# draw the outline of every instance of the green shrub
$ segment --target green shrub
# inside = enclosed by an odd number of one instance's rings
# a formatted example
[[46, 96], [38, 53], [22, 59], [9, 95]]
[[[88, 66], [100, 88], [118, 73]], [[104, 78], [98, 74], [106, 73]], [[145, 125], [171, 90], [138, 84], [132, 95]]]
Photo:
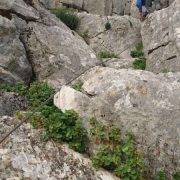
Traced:
[[180, 180], [180, 172], [176, 172], [173, 176], [173, 180]]
[[123, 179], [136, 180], [138, 180], [142, 178], [144, 174], [144, 163], [143, 159], [138, 153], [135, 147], [135, 142], [133, 137], [131, 134], [127, 134], [125, 141], [121, 139], [121, 134], [119, 129], [115, 127], [111, 126], [104, 126], [96, 121], [95, 119], [91, 119], [90, 123], [91, 127], [90, 134], [92, 138], [95, 143], [100, 145], [99, 151], [96, 153], [92, 159], [93, 165], [96, 168], [104, 168], [113, 172], [119, 177]]
[[138, 69], [145, 70], [146, 66], [146, 59], [144, 58], [138, 58], [140, 59], [135, 59], [135, 62], [134, 60], [133, 65], [134, 69]]
[[49, 102], [46, 103], [46, 105], [42, 106], [38, 111], [29, 118], [30, 121], [34, 127], [43, 127], [45, 130], [46, 139], [52, 138], [53, 139], [60, 142], [64, 142], [68, 143], [71, 148], [81, 153], [86, 151], [87, 141], [87, 135], [86, 131], [83, 127], [82, 124], [82, 120], [75, 112], [71, 111], [67, 111], [64, 113], [53, 105], [53, 95], [55, 91], [45, 83], [35, 83], [31, 85], [27, 94], [28, 100], [29, 100], [29, 104], [34, 108], [38, 107], [38, 106], [49, 98], [50, 98]]
[[78, 91], [82, 92], [82, 90], [83, 82], [80, 81], [78, 82], [72, 86], [72, 88]]
[[144, 44], [140, 43], [136, 46], [135, 50], [131, 51], [131, 56], [134, 58], [136, 58], [134, 62], [133, 61], [133, 65], [134, 69], [138, 69], [145, 70], [146, 66], [146, 59], [144, 55], [143, 49], [143, 45]]
[[65, 142], [69, 144], [70, 148], [71, 148], [81, 153], [82, 153], [86, 152], [88, 139], [86, 130], [84, 129], [82, 123], [82, 119], [73, 111], [67, 111], [64, 113], [57, 109], [51, 109], [51, 108], [47, 106], [42, 109], [42, 115], [46, 118], [45, 121], [44, 125], [46, 133], [46, 138], [51, 138], [57, 141], [61, 142]]
[[98, 55], [100, 59], [109, 58], [117, 58], [119, 57], [115, 54], [107, 51], [103, 51], [98, 54]]
[[28, 88], [24, 85], [20, 83], [19, 83], [15, 85], [4, 84], [0, 84], [0, 91], [5, 92], [13, 92], [17, 93], [22, 96], [25, 96], [27, 92], [27, 90]]
[[135, 50], [131, 51], [131, 53], [130, 53], [133, 58], [139, 58], [144, 57], [143, 46], [143, 45], [144, 44], [140, 43], [136, 45]]
[[[49, 84], [45, 83], [40, 83], [36, 82], [31, 84], [26, 96], [27, 96], [28, 99], [31, 107], [38, 107], [39, 105], [45, 101], [55, 93], [54, 89], [51, 87], [47, 85]], [[53, 96], [52, 98], [52, 99], [47, 102], [48, 105], [53, 105]]]
[[[64, 113], [53, 105], [53, 95], [55, 92], [52, 88], [45, 83], [41, 83], [35, 82], [30, 85], [29, 89], [23, 85], [18, 84], [18, 85], [13, 86], [2, 84], [0, 86], [0, 91], [15, 92], [27, 97], [29, 104], [30, 111], [23, 114], [17, 112], [16, 117], [20, 119], [24, 118], [28, 118], [28, 119], [34, 128], [44, 128], [45, 132], [45, 138], [47, 139], [51, 138], [55, 140], [60, 142], [64, 142], [68, 143], [71, 148], [81, 153], [85, 152], [87, 148], [87, 141], [88, 143], [87, 133], [82, 124], [82, 119], [75, 112], [71, 111], [67, 111]], [[46, 106], [41, 104], [47, 101]]]
[[167, 180], [167, 178], [165, 172], [161, 170], [161, 171], [158, 172], [155, 178], [155, 180]]
[[54, 14], [64, 23], [72, 30], [76, 30], [80, 22], [79, 18], [70, 10], [65, 8], [58, 8], [60, 9], [56, 9], [52, 10], [53, 15]]
[[108, 20], [108, 22], [106, 22], [105, 27], [106, 30], [110, 30], [112, 27], [111, 28], [111, 24]]
[[138, 51], [134, 50], [135, 51], [131, 51], [131, 55], [133, 58], [142, 57], [144, 56], [144, 53], [142, 51]]

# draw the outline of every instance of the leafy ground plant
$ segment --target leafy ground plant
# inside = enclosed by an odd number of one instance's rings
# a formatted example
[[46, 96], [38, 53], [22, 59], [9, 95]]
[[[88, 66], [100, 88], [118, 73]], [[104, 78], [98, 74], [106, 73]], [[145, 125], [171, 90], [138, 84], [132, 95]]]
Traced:
[[100, 59], [111, 58], [118, 58], [118, 56], [114, 53], [113, 53], [106, 51], [101, 51], [98, 55]]
[[110, 22], [108, 22], [110, 21], [106, 22], [105, 27], [106, 30], [110, 30], [112, 27]]
[[27, 92], [28, 88], [29, 87], [27, 87], [21, 83], [19, 83], [15, 85], [5, 84], [0, 84], [0, 91], [3, 92], [13, 92], [17, 93], [22, 96], [25, 96]]
[[146, 59], [144, 58], [137, 58], [139, 59], [135, 59], [135, 62], [134, 60], [133, 65], [134, 69], [138, 69], [145, 70], [146, 66]]
[[82, 92], [82, 90], [83, 82], [80, 81], [76, 83], [71, 87], [74, 89], [78, 91]]
[[[8, 85], [1, 85], [0, 88], [1, 91], [16, 92], [26, 97], [29, 103], [29, 108], [30, 110], [23, 115], [17, 112], [17, 117], [22, 118], [28, 118], [30, 122], [34, 128], [43, 128], [45, 132], [44, 139], [52, 139], [59, 142], [63, 142], [68, 143], [71, 148], [81, 153], [86, 152], [88, 142], [87, 133], [85, 129], [82, 124], [82, 119], [78, 115], [78, 114], [73, 111], [69, 111], [63, 112], [57, 108], [53, 104], [53, 96], [55, 92], [54, 89], [49, 86], [45, 83], [40, 83], [36, 82], [31, 84], [29, 88], [19, 84], [14, 86]], [[49, 99], [45, 106], [41, 104]]]
[[135, 50], [131, 51], [131, 56], [134, 58], [136, 58], [134, 62], [133, 61], [133, 65], [134, 69], [138, 69], [145, 70], [146, 66], [146, 59], [144, 55], [143, 49], [143, 45], [144, 44], [140, 43], [136, 46]]
[[127, 134], [125, 141], [121, 138], [121, 134], [119, 129], [115, 127], [111, 126], [111, 127], [104, 126], [96, 121], [95, 119], [91, 119], [91, 128], [92, 126], [90, 133], [95, 142], [100, 145], [99, 150], [94, 156], [92, 159], [93, 164], [95, 168], [104, 168], [113, 172], [119, 177], [123, 179], [134, 180], [142, 179], [145, 171], [145, 168], [144, 161], [142, 157], [137, 151], [135, 147], [135, 142], [133, 137], [131, 134]]
[[72, 30], [76, 30], [80, 22], [80, 20], [71, 9], [65, 8], [60, 8], [52, 10], [53, 15], [54, 14], [64, 23]]

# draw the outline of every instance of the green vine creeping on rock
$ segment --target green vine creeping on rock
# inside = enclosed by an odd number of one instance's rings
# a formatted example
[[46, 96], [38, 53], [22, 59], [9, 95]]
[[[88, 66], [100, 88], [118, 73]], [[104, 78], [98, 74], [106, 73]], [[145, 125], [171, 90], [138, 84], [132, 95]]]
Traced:
[[64, 23], [72, 30], [76, 30], [78, 28], [80, 21], [80, 20], [74, 13], [71, 9], [63, 8], [57, 8], [59, 9], [55, 9], [51, 11], [54, 14]]
[[143, 45], [144, 44], [140, 43], [136, 46], [135, 50], [131, 51], [131, 56], [134, 58], [136, 58], [134, 62], [133, 61], [133, 65], [134, 69], [138, 69], [145, 70], [146, 66], [146, 59], [144, 55], [143, 49]]
[[92, 128], [91, 127], [90, 133], [95, 143], [100, 145], [99, 151], [96, 153], [92, 159], [93, 164], [95, 168], [104, 168], [113, 172], [119, 177], [123, 179], [136, 180], [142, 179], [145, 171], [145, 167], [143, 159], [139, 153], [137, 151], [135, 147], [135, 142], [133, 136], [130, 134], [127, 135], [125, 140], [122, 139], [121, 136], [120, 130], [117, 128], [112, 126], [110, 127], [104, 126], [96, 121], [95, 119], [91, 119], [90, 123]]

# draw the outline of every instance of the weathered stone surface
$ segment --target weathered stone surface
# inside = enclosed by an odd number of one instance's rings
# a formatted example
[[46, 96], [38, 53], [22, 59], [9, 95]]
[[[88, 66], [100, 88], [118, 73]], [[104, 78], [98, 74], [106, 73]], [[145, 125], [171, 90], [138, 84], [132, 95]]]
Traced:
[[27, 20], [36, 20], [40, 18], [38, 12], [31, 6], [23, 0], [1, 0], [0, 3], [0, 10], [11, 10], [11, 12], [12, 12], [23, 18]]
[[25, 110], [26, 106], [27, 108], [27, 103], [24, 97], [22, 97], [15, 93], [5, 92], [0, 92], [0, 116], [7, 115], [11, 116], [17, 111], [21, 110]]
[[31, 55], [31, 60], [35, 73], [39, 81], [46, 80], [55, 87], [57, 87], [66, 83], [76, 77], [84, 71], [94, 65], [98, 63], [98, 61], [94, 52], [82, 39], [75, 36], [72, 31], [63, 25], [54, 25], [48, 26], [41, 23], [30, 22], [28, 25], [28, 28], [32, 29], [31, 33], [24, 37], [24, 42], [28, 51]]
[[156, 73], [157, 73], [161, 72], [165, 70], [170, 71], [180, 71], [180, 1], [177, 0], [169, 7], [165, 9], [152, 13], [143, 24], [141, 32], [145, 51], [146, 52], [147, 60], [147, 69]]
[[[168, 74], [155, 75], [151, 72], [136, 70], [124, 70], [126, 69], [117, 70], [110, 68], [100, 67], [96, 67], [84, 75], [80, 80], [84, 83], [82, 87], [86, 94], [90, 95], [91, 99], [89, 104], [86, 108], [86, 114], [90, 117], [94, 116], [100, 121], [107, 124], [113, 124], [121, 128], [122, 133], [132, 131], [136, 138], [139, 149], [143, 152], [150, 165], [150, 169], [153, 174], [162, 167], [170, 174], [177, 170], [180, 164], [179, 133], [180, 123], [180, 88], [179, 75], [175, 78], [176, 75]], [[63, 89], [59, 92], [69, 99], [64, 98], [60, 106], [61, 109], [73, 109], [72, 104], [70, 106], [66, 103], [70, 98]]]
[[61, 4], [72, 6], [70, 7], [78, 8], [85, 11], [90, 13], [92, 14], [96, 14], [105, 16], [117, 14], [120, 15], [130, 15], [131, 13], [131, 1], [123, 0], [61, 0], [59, 1], [63, 3]]
[[108, 0], [109, 1], [103, 0], [60, 0], [61, 3], [65, 5], [71, 5], [69, 6], [84, 10], [88, 12], [93, 14], [106, 15], [110, 15], [112, 12], [112, 1]]
[[111, 59], [105, 59], [103, 63], [105, 67], [108, 67], [116, 69], [123, 69], [132, 68], [133, 66], [133, 58], [129, 59], [130, 60], [126, 59], [122, 59], [115, 58]]
[[[44, 5], [47, 9], [51, 9], [55, 8], [60, 7], [63, 5], [67, 7], [70, 7], [88, 12], [92, 14], [96, 14], [105, 16], [117, 14], [118, 15], [130, 15], [134, 17], [138, 17], [139, 19], [137, 8], [135, 4], [135, 1], [129, 0], [130, 1], [126, 0], [39, 0], [40, 3]], [[146, 3], [146, 7], [148, 8], [150, 12], [154, 12], [155, 10], [159, 10], [167, 7], [175, 0], [158, 0], [150, 1], [152, 0], [147, 0]]]
[[[1, 43], [0, 48], [0, 64], [1, 68], [3, 68], [5, 72], [9, 71], [9, 73], [4, 73], [7, 75], [9, 74], [12, 77], [12, 73], [14, 76], [19, 78], [13, 78], [13, 80], [18, 79], [25, 82], [25, 83], [29, 83], [32, 73], [31, 65], [29, 63], [26, 56], [26, 52], [23, 45], [20, 40], [19, 38], [19, 34], [15, 26], [13, 19], [11, 20], [8, 19], [4, 17], [0, 16], [0, 39]], [[6, 82], [6, 78], [0, 77], [4, 80], [1, 80]]]
[[11, 72], [7, 71], [0, 67], [0, 83], [17, 84], [15, 83], [19, 82], [20, 83], [21, 82], [22, 84], [22, 80], [18, 77], [12, 74]]
[[[116, 16], [102, 17], [98, 15], [94, 15], [85, 13], [80, 13], [77, 15], [81, 18], [81, 23], [78, 31], [81, 35], [82, 34], [86, 33], [89, 39], [89, 43], [92, 48], [98, 53], [102, 51], [114, 52], [115, 54], [119, 55], [124, 51], [131, 48], [141, 41], [140, 29], [141, 27], [139, 20], [136, 19], [129, 16]], [[111, 25], [111, 29], [106, 31], [105, 26], [108, 21]]]
[[108, 67], [116, 69], [121, 69], [125, 68], [125, 69], [129, 68], [129, 69], [133, 68], [133, 63], [135, 60], [135, 58], [132, 58], [129, 53], [129, 51], [124, 51], [120, 56], [120, 58], [115, 58], [109, 59], [111, 58], [107, 59], [103, 59], [103, 65], [106, 67]]
[[48, 9], [52, 9], [56, 8], [61, 7], [61, 4], [59, 0], [39, 0], [40, 3], [44, 5], [44, 7]]
[[[62, 111], [65, 111], [68, 107], [68, 109], [72, 107], [72, 109], [76, 111], [78, 113], [82, 115], [84, 111], [85, 112], [86, 112], [86, 108], [88, 105], [90, 101], [90, 98], [85, 95], [81, 92], [75, 90], [67, 86], [64, 86], [60, 89], [63, 91], [58, 92], [54, 97], [54, 103], [58, 108], [63, 107]], [[84, 114], [83, 117], [85, 116]]]
[[[71, 150], [65, 145], [58, 144], [52, 141], [42, 142], [41, 135], [42, 131], [33, 129], [29, 124], [24, 124], [12, 134], [10, 136], [0, 147], [0, 169], [1, 179], [51, 179], [55, 180], [62, 179], [67, 179], [100, 180], [119, 180], [109, 173], [105, 171], [97, 171], [93, 168], [90, 160], [75, 152]], [[10, 131], [18, 122], [16, 119], [5, 116], [0, 118], [0, 140], [4, 134]]]

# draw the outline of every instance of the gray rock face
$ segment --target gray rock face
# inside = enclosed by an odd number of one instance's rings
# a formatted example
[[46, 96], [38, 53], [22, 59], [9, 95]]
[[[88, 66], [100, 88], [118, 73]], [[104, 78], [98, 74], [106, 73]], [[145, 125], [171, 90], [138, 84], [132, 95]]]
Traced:
[[135, 60], [135, 58], [132, 58], [130, 55], [128, 50], [126, 51], [124, 51], [120, 56], [120, 58], [114, 58], [104, 59], [103, 61], [103, 65], [106, 67], [108, 67], [116, 69], [125, 69], [123, 68], [128, 69], [126, 68], [132, 69], [133, 67], [133, 63]]
[[93, 14], [105, 15], [109, 15], [112, 14], [113, 5], [113, 1], [109, 0], [61, 0], [60, 2], [63, 4], [72, 6], [73, 8], [73, 6], [77, 8], [81, 9]]
[[44, 5], [44, 7], [48, 9], [52, 9], [56, 8], [61, 7], [61, 2], [60, 4], [59, 0], [39, 0], [40, 3]]
[[180, 1], [177, 0], [169, 7], [165, 9], [152, 13], [143, 24], [141, 32], [147, 59], [147, 69], [156, 73], [157, 73], [161, 72], [165, 70], [170, 71], [180, 71]]
[[27, 106], [27, 102], [26, 102], [25, 98], [22, 97], [17, 95], [16, 93], [0, 92], [0, 116], [7, 115], [11, 116], [17, 111], [21, 110], [25, 110]]
[[111, 59], [108, 59], [104, 60], [104, 62], [103, 63], [105, 67], [108, 67], [116, 69], [123, 69], [132, 68], [133, 66], [133, 58], [129, 59], [130, 60], [126, 59], [122, 59], [115, 58]]
[[0, 83], [17, 84], [15, 83], [20, 82], [22, 83], [22, 80], [18, 77], [12, 74], [11, 72], [7, 71], [0, 67]]
[[[4, 17], [0, 16], [0, 39], [1, 43], [0, 48], [0, 67], [3, 68], [2, 73], [6, 71], [4, 79], [2, 75], [0, 80], [6, 82], [8, 76], [12, 76], [7, 82], [11, 81], [10, 79], [14, 79], [14, 81], [18, 81], [20, 80], [26, 82], [24, 83], [29, 83], [30, 79], [31, 79], [32, 71], [31, 67], [27, 59], [26, 52], [23, 45], [20, 40], [19, 38], [19, 34], [15, 26], [13, 19], [11, 20], [8, 19]], [[13, 78], [16, 77], [18, 78]]]
[[[141, 40], [140, 30], [141, 26], [139, 20], [136, 19], [128, 16], [116, 16], [102, 17], [98, 15], [94, 15], [85, 13], [80, 13], [77, 15], [81, 18], [81, 23], [78, 32], [81, 34], [87, 34], [87, 35], [89, 39], [89, 44], [92, 49], [94, 49], [97, 54], [100, 52], [105, 51], [112, 52], [118, 55], [119, 55], [123, 52], [128, 49], [130, 49], [140, 42]], [[109, 22], [111, 27], [108, 31], [107, 31], [105, 27], [107, 22]]]
[[[89, 68], [97, 64], [98, 61], [94, 52], [86, 43], [68, 28], [62, 23], [56, 19], [54, 19], [52, 24], [51, 20], [48, 25], [46, 24], [31, 22], [28, 24], [28, 28], [32, 31], [25, 36], [24, 37], [24, 44], [26, 44], [26, 48], [31, 56], [31, 60], [35, 74], [39, 81], [46, 80], [52, 85], [57, 88], [57, 87], [66, 83], [76, 77], [84, 71]], [[55, 21], [57, 24], [53, 24]]]
[[35, 20], [39, 19], [39, 15], [37, 11], [31, 6], [23, 0], [1, 0], [0, 5], [0, 9], [3, 10], [7, 10], [5, 11], [12, 10], [10, 11], [16, 14], [17, 14], [23, 18], [25, 18], [27, 20]]
[[[1, 160], [0, 165], [1, 179], [51, 179], [56, 180], [61, 179], [65, 179], [102, 180], [119, 180], [109, 173], [105, 171], [97, 171], [93, 168], [90, 160], [75, 152], [71, 150], [65, 145], [64, 145], [49, 141], [47, 142], [42, 142], [41, 137], [41, 130], [36, 130], [31, 128], [30, 124], [23, 124], [20, 128], [13, 133], [5, 142], [1, 144], [0, 158]], [[0, 140], [4, 134], [10, 131], [19, 121], [14, 118], [12, 118], [6, 116], [0, 117]]]
[[[132, 15], [133, 17], [137, 17], [137, 8], [135, 8], [135, 2], [134, 4], [132, 0], [127, 1], [129, 0], [60, 0], [61, 3], [67, 6], [68, 5], [72, 7], [78, 8], [82, 10], [86, 11], [92, 14], [104, 15], [108, 16], [109, 15], [119, 14], [117, 15]], [[154, 0], [152, 3], [152, 0], [147, 0], [146, 5], [148, 9], [152, 12], [153, 12], [156, 10], [160, 10], [160, 9], [168, 7], [173, 1], [174, 0]], [[47, 0], [49, 1], [51, 0]]]
[[[96, 67], [84, 75], [81, 80], [84, 83], [82, 87], [83, 91], [91, 97], [90, 102], [81, 109], [78, 109], [78, 106], [74, 106], [71, 97], [68, 92], [63, 89], [59, 92], [64, 96], [59, 100], [64, 102], [55, 104], [61, 109], [77, 109], [83, 116], [90, 117], [94, 116], [97, 120], [107, 124], [113, 124], [121, 128], [122, 132], [123, 133], [131, 131], [135, 136], [137, 141], [138, 147], [144, 154], [149, 163], [150, 169], [153, 174], [158, 170], [165, 167], [165, 170], [170, 174], [177, 170], [180, 164], [179, 134], [180, 124], [180, 88], [179, 75], [175, 78], [176, 75], [155, 75], [151, 72], [134, 70], [124, 70], [126, 69], [117, 70], [110, 68]], [[83, 101], [84, 97], [82, 96], [76, 99], [76, 104]], [[70, 99], [71, 104], [65, 103]], [[58, 97], [56, 95], [56, 102], [58, 102]]]

